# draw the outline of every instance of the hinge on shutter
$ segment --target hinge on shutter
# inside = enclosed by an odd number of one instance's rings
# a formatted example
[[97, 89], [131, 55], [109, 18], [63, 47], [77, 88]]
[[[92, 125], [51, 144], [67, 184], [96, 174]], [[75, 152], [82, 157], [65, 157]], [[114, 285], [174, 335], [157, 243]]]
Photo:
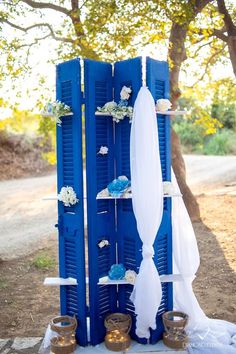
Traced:
[[56, 229], [57, 227], [59, 232], [61, 232], [63, 229], [63, 219], [60, 215], [59, 217], [57, 225], [56, 223], [55, 225]]

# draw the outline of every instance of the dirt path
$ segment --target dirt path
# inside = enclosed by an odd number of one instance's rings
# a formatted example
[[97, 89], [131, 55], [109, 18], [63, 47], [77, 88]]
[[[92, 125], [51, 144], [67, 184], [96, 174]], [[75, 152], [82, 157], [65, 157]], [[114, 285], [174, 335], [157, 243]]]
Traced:
[[194, 194], [199, 194], [203, 192], [213, 194], [226, 194], [236, 192], [236, 156], [213, 156], [191, 155], [185, 155], [184, 158], [186, 166], [186, 176], [187, 182]]
[[[13, 259], [28, 254], [37, 249], [44, 247], [48, 239], [57, 235], [54, 226], [57, 220], [57, 208], [56, 201], [44, 201], [41, 199], [47, 195], [56, 195], [56, 175], [54, 174], [48, 176], [33, 178], [22, 179], [0, 182], [0, 193], [1, 197], [0, 210], [0, 260]], [[236, 194], [236, 156], [206, 156], [186, 155], [185, 158], [187, 174], [187, 180], [194, 193], [198, 195], [203, 192], [213, 194]], [[224, 184], [228, 184], [227, 188]]]
[[57, 208], [56, 201], [43, 201], [42, 198], [46, 195], [51, 194], [55, 194], [56, 188], [56, 176], [55, 174], [47, 176], [34, 178], [13, 180], [0, 182], [0, 193], [1, 197], [0, 210], [0, 259], [12, 259], [29, 253], [39, 248], [43, 247], [50, 236], [55, 235], [56, 231], [54, 227], [57, 219]]

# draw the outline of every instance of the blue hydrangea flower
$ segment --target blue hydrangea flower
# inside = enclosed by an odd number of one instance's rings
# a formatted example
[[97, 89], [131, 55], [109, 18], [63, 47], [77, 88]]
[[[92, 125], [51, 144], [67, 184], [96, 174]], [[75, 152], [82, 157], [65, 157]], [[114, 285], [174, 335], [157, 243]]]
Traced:
[[123, 106], [127, 107], [128, 105], [128, 100], [123, 100], [121, 99], [118, 104], [118, 106], [123, 107]]
[[117, 178], [119, 179], [115, 179], [107, 186], [109, 193], [111, 196], [116, 198], [121, 196], [124, 192], [130, 185], [130, 181], [127, 179], [123, 179]]
[[109, 272], [108, 271], [108, 276], [110, 280], [120, 280], [124, 278], [126, 270], [123, 264], [116, 264], [112, 265]]

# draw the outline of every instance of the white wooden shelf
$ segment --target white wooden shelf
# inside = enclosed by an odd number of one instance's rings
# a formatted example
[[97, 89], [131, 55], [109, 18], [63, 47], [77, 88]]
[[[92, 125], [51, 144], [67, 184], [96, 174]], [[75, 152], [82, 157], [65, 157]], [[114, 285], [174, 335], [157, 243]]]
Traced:
[[[104, 196], [99, 196], [97, 195], [96, 199], [99, 200], [104, 199], [102, 200], [107, 199], [115, 200], [126, 199], [132, 199], [132, 194], [126, 196], [125, 195], [120, 197]], [[167, 198], [178, 197], [182, 197], [182, 194], [180, 193], [176, 193], [174, 194], [164, 194], [164, 196], [162, 197]]]
[[[100, 278], [97, 284], [100, 285], [133, 285], [124, 279], [116, 280], [112, 280], [107, 276]], [[170, 274], [168, 275], [160, 275], [160, 279], [162, 283], [170, 282], [183, 281], [184, 279], [184, 277], [180, 274]]]
[[157, 114], [164, 115], [170, 115], [175, 116], [180, 115], [184, 115], [188, 113], [187, 111], [173, 111], [169, 110], [171, 111], [156, 111]]
[[[40, 112], [41, 116], [46, 117], [54, 117], [54, 115], [50, 113], [46, 113], [42, 112], [41, 113]], [[66, 116], [70, 116], [73, 115], [73, 112], [68, 112], [70, 113], [67, 113], [61, 116], [62, 117]]]
[[68, 277], [70, 278], [51, 277], [46, 277], [44, 281], [44, 285], [51, 286], [71, 285], [78, 285], [77, 280], [73, 278]]
[[[188, 113], [189, 112], [184, 110], [178, 111], [174, 111], [168, 110], [170, 111], [156, 111], [157, 114], [164, 115], [169, 115], [167, 116], [172, 115], [170, 116], [184, 115]], [[103, 112], [96, 111], [95, 114], [97, 116], [111, 116], [111, 114]]]

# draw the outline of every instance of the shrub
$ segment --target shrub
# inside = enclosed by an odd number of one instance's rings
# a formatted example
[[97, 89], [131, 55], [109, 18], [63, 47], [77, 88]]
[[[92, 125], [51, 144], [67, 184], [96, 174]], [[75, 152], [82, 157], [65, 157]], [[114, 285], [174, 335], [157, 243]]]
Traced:
[[236, 138], [236, 134], [226, 129], [222, 129], [222, 130], [218, 132], [207, 141], [204, 145], [203, 150], [204, 154], [209, 155], [219, 155], [236, 154], [236, 142], [235, 144]]
[[36, 258], [32, 261], [32, 265], [38, 269], [45, 270], [54, 269], [56, 265], [56, 263], [55, 259], [51, 258], [49, 255], [45, 254], [43, 254], [36, 256]]

